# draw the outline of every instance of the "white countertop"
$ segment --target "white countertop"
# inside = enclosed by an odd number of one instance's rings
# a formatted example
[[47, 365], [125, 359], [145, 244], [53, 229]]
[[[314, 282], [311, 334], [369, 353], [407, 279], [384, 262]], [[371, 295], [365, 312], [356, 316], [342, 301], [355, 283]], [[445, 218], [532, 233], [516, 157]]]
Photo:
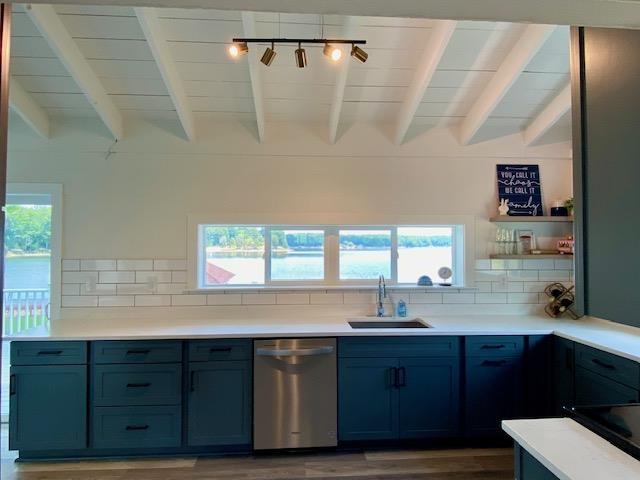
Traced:
[[434, 328], [424, 329], [352, 329], [348, 323], [349, 317], [321, 317], [230, 319], [185, 319], [157, 318], [153, 319], [117, 318], [106, 320], [57, 320], [49, 331], [43, 328], [30, 331], [20, 335], [5, 337], [5, 340], [127, 340], [162, 339], [230, 338], [367, 336], [466, 335], [540, 335], [553, 333], [562, 337], [640, 362], [640, 329], [589, 317], [578, 320], [562, 319], [552, 319], [542, 316], [520, 315], [458, 315], [454, 316], [426, 316], [421, 318]]
[[640, 478], [640, 462], [573, 420], [566, 418], [552, 418], [548, 419], [516, 420], [504, 420], [501, 428], [528, 452], [561, 480], [627, 480]]

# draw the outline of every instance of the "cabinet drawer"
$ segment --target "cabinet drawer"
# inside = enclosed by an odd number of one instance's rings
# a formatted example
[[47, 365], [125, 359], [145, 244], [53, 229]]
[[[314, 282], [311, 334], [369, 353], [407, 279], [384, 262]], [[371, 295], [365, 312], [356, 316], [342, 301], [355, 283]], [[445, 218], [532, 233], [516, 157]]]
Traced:
[[182, 361], [182, 345], [180, 341], [97, 341], [92, 343], [92, 356], [93, 362], [98, 364], [119, 363], [127, 363], [131, 364], [142, 363], [169, 363]]
[[465, 351], [467, 356], [480, 356], [484, 357], [491, 356], [517, 356], [523, 353], [524, 347], [524, 336], [467, 336], [465, 341], [466, 343]]
[[92, 433], [92, 447], [97, 448], [139, 448], [162, 447], [177, 447], [181, 445], [181, 408], [177, 406], [156, 406], [152, 407], [97, 407], [93, 409]]
[[636, 390], [640, 390], [640, 365], [634, 361], [624, 358], [580, 344], [575, 345], [576, 364], [582, 367], [628, 386]]
[[37, 341], [13, 341], [11, 344], [11, 365], [56, 365], [87, 364], [87, 346], [86, 342], [65, 341], [61, 342]]
[[584, 368], [577, 366], [575, 373], [575, 404], [580, 405], [597, 405], [618, 404], [637, 403], [640, 399], [640, 392], [634, 389]]
[[374, 357], [378, 358], [387, 357], [397, 358], [402, 357], [436, 357], [458, 356], [460, 349], [460, 338], [452, 336], [431, 336], [427, 337], [343, 337], [339, 339], [339, 346], [338, 353], [339, 357]]
[[182, 364], [160, 364], [158, 365], [94, 365], [92, 371], [92, 395], [93, 405], [101, 406], [167, 405], [177, 405], [181, 403], [181, 376]]
[[252, 358], [252, 341], [249, 339], [231, 339], [229, 340], [197, 340], [189, 342], [189, 361], [203, 362], [207, 361], [226, 360], [243, 360]]

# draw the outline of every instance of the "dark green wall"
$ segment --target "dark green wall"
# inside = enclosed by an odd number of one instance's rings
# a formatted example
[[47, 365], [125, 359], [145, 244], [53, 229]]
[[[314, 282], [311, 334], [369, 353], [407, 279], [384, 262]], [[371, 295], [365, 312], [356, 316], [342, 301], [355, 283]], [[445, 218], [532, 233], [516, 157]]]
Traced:
[[[576, 183], [576, 192], [582, 191], [582, 204], [578, 206], [576, 228], [584, 262], [577, 272], [577, 281], [584, 289], [584, 309], [586, 314], [640, 327], [640, 31], [593, 28], [574, 30], [573, 56], [579, 60], [572, 65], [572, 77], [574, 84], [574, 109], [581, 111], [582, 124], [574, 127], [574, 154]], [[576, 105], [576, 91], [579, 91], [580, 104]]]

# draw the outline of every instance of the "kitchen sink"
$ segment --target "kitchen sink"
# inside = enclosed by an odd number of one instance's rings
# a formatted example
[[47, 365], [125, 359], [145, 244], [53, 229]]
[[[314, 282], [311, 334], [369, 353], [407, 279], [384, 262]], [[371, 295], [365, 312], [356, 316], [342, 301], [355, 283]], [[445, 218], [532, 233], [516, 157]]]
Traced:
[[417, 318], [409, 320], [353, 320], [347, 321], [352, 329], [388, 329], [407, 328], [411, 329], [418, 328], [432, 328], [430, 325], [420, 319]]

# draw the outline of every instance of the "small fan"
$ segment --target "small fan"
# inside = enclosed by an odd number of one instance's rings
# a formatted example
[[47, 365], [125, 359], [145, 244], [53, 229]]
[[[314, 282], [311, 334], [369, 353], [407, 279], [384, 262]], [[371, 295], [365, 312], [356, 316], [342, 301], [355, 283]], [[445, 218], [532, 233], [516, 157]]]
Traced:
[[449, 286], [453, 285], [447, 281], [452, 277], [453, 273], [451, 269], [449, 267], [443, 266], [445, 267], [441, 267], [438, 271], [438, 276], [444, 281], [438, 285], [445, 286]]

